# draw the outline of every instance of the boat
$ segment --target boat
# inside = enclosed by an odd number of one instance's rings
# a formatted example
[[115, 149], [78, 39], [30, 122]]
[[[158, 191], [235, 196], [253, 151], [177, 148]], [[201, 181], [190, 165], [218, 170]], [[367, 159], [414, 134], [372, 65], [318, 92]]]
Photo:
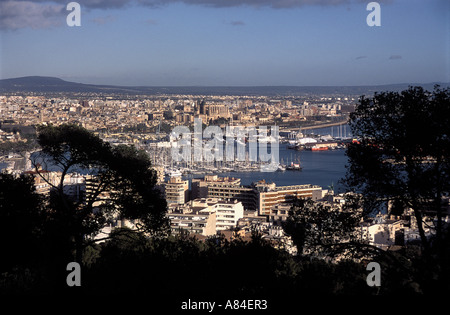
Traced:
[[282, 172], [286, 171], [286, 166], [281, 164], [279, 164], [277, 170], [278, 171]]
[[295, 149], [297, 145], [298, 144], [294, 141], [290, 140], [288, 142], [287, 148], [290, 149]]
[[325, 146], [321, 147], [313, 146], [312, 148], [311, 146], [311, 151], [325, 151], [329, 149], [329, 148]]
[[182, 172], [180, 170], [176, 169], [170, 169], [165, 172], [166, 176], [173, 177], [182, 176]]
[[291, 165], [287, 166], [286, 169], [287, 170], [294, 170], [298, 171], [302, 170], [302, 168], [299, 163], [295, 163], [291, 162]]

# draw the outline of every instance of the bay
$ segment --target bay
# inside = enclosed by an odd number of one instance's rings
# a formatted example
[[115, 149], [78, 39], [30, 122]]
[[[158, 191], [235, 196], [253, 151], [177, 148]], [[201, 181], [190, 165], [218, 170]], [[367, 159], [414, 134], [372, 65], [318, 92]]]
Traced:
[[[216, 173], [218, 176], [240, 178], [242, 185], [249, 185], [254, 182], [264, 180], [267, 182], [272, 182], [279, 186], [306, 184], [311, 184], [321, 186], [324, 190], [333, 185], [335, 192], [341, 192], [343, 188], [338, 181], [345, 176], [347, 162], [348, 160], [344, 149], [331, 150], [325, 151], [310, 151], [308, 150], [298, 151], [287, 148], [287, 144], [280, 144], [279, 150], [280, 160], [281, 164], [288, 164], [299, 161], [302, 167], [302, 171], [293, 171], [287, 170], [283, 172], [278, 171], [274, 172], [226, 172]], [[183, 177], [186, 179], [199, 178], [203, 178], [204, 175], [189, 175]]]

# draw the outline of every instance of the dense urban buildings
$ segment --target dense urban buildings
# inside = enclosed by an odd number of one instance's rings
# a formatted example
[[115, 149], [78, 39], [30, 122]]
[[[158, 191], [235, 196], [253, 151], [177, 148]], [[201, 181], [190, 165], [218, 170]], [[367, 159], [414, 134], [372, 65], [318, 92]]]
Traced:
[[287, 100], [258, 97], [170, 95], [158, 97], [154, 96], [138, 96], [127, 98], [104, 96], [92, 96], [86, 95], [66, 97], [30, 96], [0, 96], [0, 113], [3, 124], [14, 124], [28, 126], [44, 123], [60, 124], [65, 123], [74, 123], [79, 124], [89, 130], [107, 132], [122, 132], [128, 129], [148, 130], [144, 128], [153, 128], [153, 134], [161, 123], [172, 126], [176, 124], [189, 124], [193, 122], [194, 117], [201, 118], [205, 124], [225, 124], [254, 125], [269, 124], [276, 122], [280, 125], [298, 127], [298, 122], [310, 118], [319, 117], [342, 118], [354, 108], [358, 96], [338, 96], [328, 97], [324, 96], [291, 98]]

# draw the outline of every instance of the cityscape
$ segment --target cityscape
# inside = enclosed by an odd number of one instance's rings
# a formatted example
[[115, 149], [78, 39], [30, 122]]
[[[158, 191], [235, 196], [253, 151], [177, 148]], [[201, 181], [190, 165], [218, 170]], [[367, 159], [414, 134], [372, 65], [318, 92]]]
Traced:
[[[297, 300], [306, 296], [428, 296], [449, 294], [450, 162], [450, 70], [448, 24], [448, 3], [439, 0], [407, 6], [402, 1], [362, 3], [355, 1], [321, 1], [321, 5], [304, 1], [233, 1], [227, 4], [217, 1], [94, 1], [66, 2], [51, 0], [45, 8], [40, 1], [10, 1], [0, 4], [0, 45], [0, 216], [6, 227], [1, 237], [5, 258], [0, 267], [0, 294], [77, 296], [144, 295], [157, 309], [168, 308], [171, 312], [237, 310], [280, 313], [294, 308]], [[406, 35], [408, 19], [392, 22], [392, 15], [404, 10], [414, 15], [422, 11], [432, 33], [420, 48]], [[289, 29], [314, 22], [314, 17], [328, 20], [297, 43]], [[60, 41], [67, 49], [54, 45], [52, 40], [61, 39], [61, 32], [69, 32], [75, 43]], [[322, 35], [335, 27], [355, 38], [353, 44], [346, 36]], [[367, 36], [380, 45], [377, 49], [359, 49]], [[335, 54], [324, 53], [328, 48], [314, 38], [320, 35], [336, 50]], [[138, 34], [145, 34], [156, 47], [140, 40]], [[359, 29], [351, 18], [362, 15]], [[33, 34], [48, 38], [37, 44]], [[191, 24], [185, 21], [185, 13], [192, 15]], [[94, 42], [101, 33], [103, 46]], [[405, 38], [392, 36], [393, 28]], [[303, 17], [301, 21], [292, 18], [295, 13]], [[29, 40], [29, 53], [23, 48]], [[118, 42], [110, 36], [116, 31]], [[272, 20], [279, 24], [262, 25]], [[258, 54], [247, 52], [254, 47]]]

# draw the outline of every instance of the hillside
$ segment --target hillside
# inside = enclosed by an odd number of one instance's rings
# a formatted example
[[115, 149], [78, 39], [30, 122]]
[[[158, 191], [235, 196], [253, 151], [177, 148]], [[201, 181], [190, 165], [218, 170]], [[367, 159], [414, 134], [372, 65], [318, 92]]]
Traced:
[[[370, 95], [377, 91], [398, 91], [407, 89], [409, 85], [420, 85], [428, 90], [432, 90], [434, 85], [439, 83], [420, 84], [411, 83], [388, 85], [362, 86], [174, 86], [170, 87], [124, 86], [99, 85], [87, 84], [66, 81], [59, 78], [39, 76], [29, 76], [27, 77], [4, 79], [0, 80], [0, 93], [32, 92], [39, 93], [50, 93], [48, 92], [60, 93], [64, 92], [69, 93], [110, 93], [133, 94], [146, 94], [150, 95], [165, 94], [217, 95], [255, 95], [278, 96], [319, 95], [329, 95], [333, 94], [350, 95]], [[442, 87], [446, 86], [450, 86], [450, 83], [440, 83]]]

